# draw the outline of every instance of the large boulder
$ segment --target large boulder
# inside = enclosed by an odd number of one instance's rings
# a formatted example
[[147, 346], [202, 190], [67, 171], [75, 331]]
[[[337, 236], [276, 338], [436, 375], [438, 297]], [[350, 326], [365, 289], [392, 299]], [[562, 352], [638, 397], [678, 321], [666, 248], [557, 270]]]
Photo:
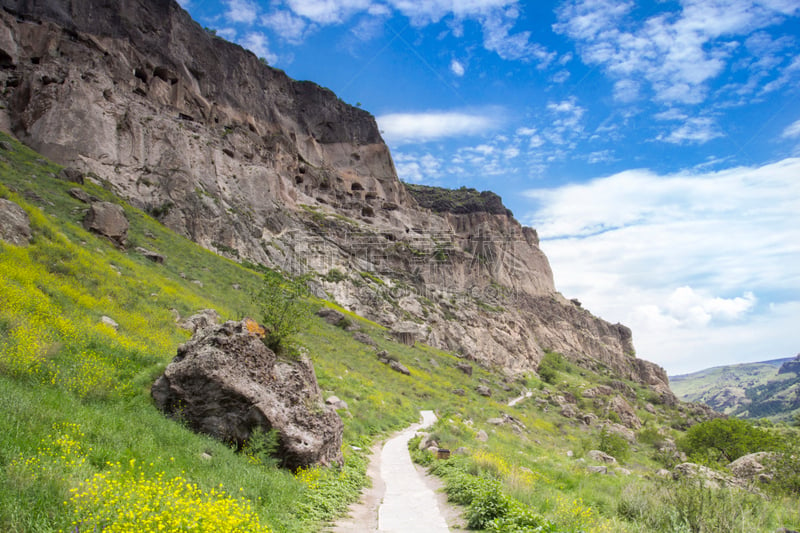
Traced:
[[30, 243], [31, 237], [31, 233], [30, 222], [26, 212], [14, 202], [6, 199], [0, 198], [0, 240], [5, 241], [18, 246], [24, 246]]
[[126, 243], [129, 223], [121, 206], [108, 202], [98, 202], [91, 205], [83, 221], [84, 227], [90, 231], [106, 237], [119, 247], [124, 247]]
[[283, 466], [293, 469], [314, 464], [328, 465], [342, 462], [341, 451], [343, 424], [333, 408], [324, 404], [312, 364], [305, 356], [295, 360], [280, 360], [261, 340], [258, 328], [248, 327], [253, 321], [245, 320], [240, 322], [228, 321], [221, 325], [198, 329], [193, 338], [179, 347], [177, 355], [153, 386], [151, 392], [157, 406], [172, 417], [181, 419], [192, 429], [241, 447], [258, 427], [266, 431], [276, 429], [279, 435], [278, 455]]
[[735, 477], [749, 481], [756, 481], [767, 482], [771, 479], [772, 475], [766, 468], [765, 463], [769, 463], [776, 455], [770, 452], [757, 452], [740, 457], [726, 466]]

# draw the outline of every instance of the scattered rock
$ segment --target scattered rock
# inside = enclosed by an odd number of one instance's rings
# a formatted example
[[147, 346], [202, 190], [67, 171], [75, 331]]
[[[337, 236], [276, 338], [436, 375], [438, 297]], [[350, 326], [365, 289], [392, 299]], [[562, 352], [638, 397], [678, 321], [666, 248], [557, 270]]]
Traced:
[[655, 407], [650, 403], [646, 403], [644, 407], [644, 408], [648, 413], [655, 414], [657, 413]]
[[392, 335], [397, 341], [409, 346], [413, 346], [417, 340], [422, 338], [421, 330], [421, 326], [412, 322], [401, 322], [392, 329]]
[[76, 187], [71, 189], [67, 192], [70, 196], [84, 203], [88, 204], [92, 203], [93, 199], [87, 192], [82, 189]]
[[78, 184], [84, 184], [84, 174], [80, 170], [70, 167], [65, 167], [59, 172], [57, 177], [61, 180]]
[[561, 405], [560, 414], [565, 417], [572, 418], [576, 417], [577, 413], [575, 408], [572, 404], [566, 403]]
[[733, 478], [711, 469], [705, 466], [692, 463], [683, 463], [678, 465], [673, 469], [672, 474], [673, 479], [678, 480], [684, 478], [694, 479], [698, 478], [703, 480], [705, 487], [718, 489], [723, 486], [736, 486], [737, 484]]
[[204, 452], [200, 454], [201, 459], [202, 459], [207, 461], [212, 459], [212, 455], [206, 452]]
[[357, 341], [370, 346], [377, 347], [377, 343], [368, 335], [362, 332], [354, 332], [353, 335], [353, 339]]
[[389, 366], [391, 369], [404, 375], [410, 375], [410, 373], [409, 369], [397, 361], [390, 361]]
[[500, 425], [504, 424], [505, 420], [502, 418], [488, 418], [486, 422], [491, 425]]
[[456, 388], [456, 389], [451, 390], [452, 394], [459, 396], [465, 396], [465, 390], [460, 388]]
[[29, 219], [27, 213], [15, 203], [4, 198], [0, 198], [0, 239], [11, 244], [18, 246], [25, 246], [30, 243], [32, 236]]
[[612, 456], [602, 451], [598, 450], [591, 450], [587, 453], [587, 457], [594, 461], [609, 464], [616, 464], [617, 460]]
[[566, 456], [571, 458], [572, 457], [574, 456], [574, 452], [571, 450], [567, 450], [566, 455]]
[[476, 435], [475, 439], [481, 442], [487, 442], [488, 440], [488, 434], [483, 430], [479, 430]]
[[607, 430], [622, 437], [630, 443], [633, 444], [636, 442], [636, 437], [634, 432], [630, 429], [620, 424], [606, 422], [604, 426]]
[[198, 330], [190, 340], [179, 347], [177, 355], [153, 386], [151, 392], [157, 406], [171, 416], [180, 419], [194, 430], [242, 447], [257, 427], [267, 431], [274, 429], [279, 433], [278, 455], [283, 466], [294, 469], [315, 464], [342, 464], [341, 450], [343, 423], [333, 408], [324, 405], [312, 364], [306, 356], [290, 361], [280, 360], [263, 343], [257, 335], [249, 332], [245, 321], [229, 321], [221, 325]]
[[662, 468], [656, 471], [656, 475], [663, 478], [668, 478], [672, 476], [671, 472], [668, 470]]
[[465, 374], [469, 376], [472, 376], [473, 372], [473, 366], [466, 362], [459, 362], [456, 364], [456, 368]]
[[621, 475], [628, 476], [632, 475], [632, 472], [629, 470], [625, 468], [620, 467], [620, 468], [615, 469], [615, 472]]
[[478, 385], [475, 390], [480, 395], [486, 397], [490, 397], [492, 396], [492, 392], [490, 388], [488, 386], [484, 385]]
[[422, 438], [418, 446], [418, 450], [424, 450], [428, 449], [432, 447], [438, 447], [438, 443], [434, 440], [431, 434], [426, 432], [421, 434]]
[[105, 316], [101, 316], [100, 321], [103, 324], [108, 326], [112, 328], [116, 331], [120, 325], [110, 317], [103, 315]]
[[98, 202], [91, 205], [83, 221], [84, 227], [88, 230], [98, 234], [107, 238], [119, 247], [124, 247], [127, 240], [127, 233], [129, 226], [128, 221], [121, 206], [108, 202]]
[[192, 280], [191, 283], [196, 285], [201, 288], [204, 286], [203, 282], [199, 280], [195, 279], [196, 280]]
[[13, 151], [13, 146], [8, 142], [4, 141], [0, 141], [0, 149], [4, 150], [5, 151]]
[[155, 263], [159, 264], [163, 264], [165, 261], [165, 257], [161, 254], [147, 249], [142, 247], [136, 247], [136, 251], [141, 254], [147, 259]]
[[596, 387], [584, 390], [582, 394], [583, 398], [594, 398], [598, 396], [611, 395], [615, 391], [610, 387], [603, 385], [598, 385]]
[[376, 353], [376, 355], [377, 359], [384, 364], [388, 364], [395, 359], [391, 356], [389, 354], [386, 350], [382, 350]]
[[587, 413], [580, 416], [581, 421], [586, 425], [589, 426], [591, 425], [598, 420], [598, 418], [595, 414], [591, 413]]
[[588, 466], [587, 465], [586, 470], [591, 473], [604, 474], [608, 474], [608, 470], [606, 466]]
[[326, 404], [331, 406], [337, 410], [344, 409], [348, 409], [348, 404], [334, 395], [330, 395], [325, 401]]
[[326, 307], [324, 307], [316, 313], [319, 317], [323, 318], [326, 322], [332, 325], [338, 325], [345, 318], [344, 314], [334, 309]]
[[220, 322], [220, 316], [216, 310], [212, 309], [205, 309], [185, 319], [180, 325], [181, 328], [186, 329], [195, 334], [199, 331], [215, 326]]

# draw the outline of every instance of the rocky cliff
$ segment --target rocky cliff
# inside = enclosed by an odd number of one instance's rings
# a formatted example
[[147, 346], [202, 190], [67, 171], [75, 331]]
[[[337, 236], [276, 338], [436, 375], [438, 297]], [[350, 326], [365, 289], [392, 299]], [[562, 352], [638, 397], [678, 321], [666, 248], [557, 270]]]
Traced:
[[495, 195], [485, 194], [481, 209], [415, 200], [398, 179], [390, 155], [371, 114], [342, 102], [330, 91], [309, 82], [294, 81], [279, 70], [267, 67], [253, 54], [206, 32], [172, 0], [0, 0], [0, 83], [4, 88], [0, 126], [52, 159], [83, 170], [176, 231], [219, 253], [296, 272], [312, 271], [318, 273], [317, 293], [390, 327], [403, 336], [461, 353], [465, 357], [514, 372], [534, 369], [546, 349], [558, 351], [578, 362], [646, 383], [669, 396], [666, 373], [657, 366], [634, 357], [630, 330], [599, 319], [556, 292], [548, 261], [539, 248], [536, 232], [517, 223]]

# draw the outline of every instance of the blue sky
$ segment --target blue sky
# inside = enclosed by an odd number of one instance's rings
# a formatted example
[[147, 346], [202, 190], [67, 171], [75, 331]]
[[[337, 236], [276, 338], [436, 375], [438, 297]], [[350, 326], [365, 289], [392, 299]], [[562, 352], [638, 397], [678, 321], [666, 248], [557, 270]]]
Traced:
[[793, 356], [800, 348], [800, 0], [706, 0], [521, 2], [508, 0], [184, 0], [180, 2], [200, 24], [247, 48], [296, 79], [309, 79], [333, 90], [343, 100], [374, 113], [403, 181], [451, 187], [467, 186], [498, 192], [520, 221], [537, 229], [554, 270], [557, 288], [568, 298], [578, 297], [595, 315], [631, 326], [639, 356], [661, 364], [672, 374], [716, 365]]

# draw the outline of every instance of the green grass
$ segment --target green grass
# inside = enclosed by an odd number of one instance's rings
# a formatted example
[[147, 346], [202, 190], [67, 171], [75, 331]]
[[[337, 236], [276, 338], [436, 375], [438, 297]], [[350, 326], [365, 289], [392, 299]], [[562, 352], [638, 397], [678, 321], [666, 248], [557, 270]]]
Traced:
[[[0, 152], [0, 196], [18, 203], [30, 215], [34, 241], [24, 249], [0, 243], [0, 530], [13, 532], [68, 531], [84, 508], [71, 491], [101, 475], [125, 480], [132, 472], [144, 477], [140, 487], [171, 488], [170, 481], [180, 478], [198, 487], [197, 512], [220, 508], [230, 495], [232, 520], [241, 509], [252, 509], [262, 525], [276, 532], [312, 532], [344, 510], [365, 483], [365, 452], [375, 440], [417, 420], [419, 409], [434, 409], [441, 419], [432, 430], [441, 447], [466, 449], [461, 468], [469, 475], [496, 480], [505, 500], [478, 499], [476, 524], [489, 524], [490, 506], [509, 501], [509, 523], [490, 526], [503, 531], [530, 518], [530, 512], [561, 531], [666, 531], [646, 517], [669, 515], [675, 507], [663, 504], [663, 486], [647, 477], [661, 465], [654, 456], [659, 430], [674, 438], [680, 434], [668, 425], [680, 413], [661, 405], [657, 417], [642, 409], [654, 395], [637, 384], [626, 382], [634, 397], [628, 398], [648, 428], [623, 465], [634, 472], [631, 477], [588, 475], [580, 461], [587, 451], [601, 446], [599, 427], [564, 418], [545, 396], [574, 395], [581, 411], [604, 417], [604, 407], [580, 396], [583, 390], [615, 379], [560, 360], [546, 384], [534, 375], [508, 380], [501, 371], [475, 365], [471, 378], [457, 369], [458, 357], [423, 345], [408, 346], [394, 342], [384, 328], [330, 302], [314, 301], [339, 310], [378, 344], [377, 349], [355, 341], [351, 333], [315, 317], [295, 340], [309, 351], [323, 394], [334, 394], [349, 404], [344, 412], [344, 469], [311, 469], [294, 473], [261, 464], [160, 414], [151, 401], [148, 390], [190, 334], [176, 325], [175, 314], [185, 317], [203, 308], [215, 308], [225, 320], [255, 315], [258, 307], [251, 298], [261, 287], [262, 273], [202, 249], [117, 198], [101, 185], [89, 183], [80, 187], [97, 198], [121, 204], [131, 224], [128, 250], [121, 250], [83, 229], [80, 223], [87, 206], [67, 194], [74, 185], [53, 178], [59, 169], [8, 137], [0, 135], [14, 150]], [[764, 528], [799, 527], [797, 509], [778, 497], [753, 503], [735, 499], [730, 501], [762, 520]], [[410, 370], [409, 377], [396, 373], [377, 359], [376, 350], [384, 350]], [[505, 413], [520, 421], [526, 429], [490, 425], [487, 420]], [[140, 245], [166, 256], [165, 264], [154, 264], [133, 250]], [[536, 395], [511, 408], [505, 404], [527, 387]], [[480, 397], [474, 388], [483, 382], [492, 388], [492, 398]], [[117, 331], [100, 323], [101, 316], [110, 316], [120, 325]], [[99, 511], [116, 512], [102, 501], [92, 500]], [[490, 435], [486, 444], [474, 438], [480, 429]]]

